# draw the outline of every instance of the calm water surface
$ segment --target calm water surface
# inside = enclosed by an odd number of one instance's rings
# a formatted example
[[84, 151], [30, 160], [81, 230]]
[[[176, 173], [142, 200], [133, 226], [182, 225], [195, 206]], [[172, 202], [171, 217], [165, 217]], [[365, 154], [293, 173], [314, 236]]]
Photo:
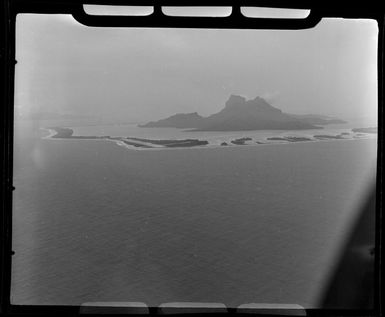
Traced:
[[[42, 139], [42, 132], [37, 125], [26, 127], [19, 125], [16, 129], [13, 228], [12, 304], [61, 304], [76, 305], [91, 301], [140, 301], [152, 306], [173, 301], [220, 302], [232, 307], [251, 302], [278, 303], [295, 303], [309, 308], [316, 307], [323, 283], [334, 263], [334, 259], [375, 175], [376, 139], [324, 141], [320, 142], [167, 150], [130, 150], [107, 141]], [[79, 127], [77, 131], [103, 135], [105, 128]], [[208, 138], [220, 140], [220, 136], [211, 134]]]

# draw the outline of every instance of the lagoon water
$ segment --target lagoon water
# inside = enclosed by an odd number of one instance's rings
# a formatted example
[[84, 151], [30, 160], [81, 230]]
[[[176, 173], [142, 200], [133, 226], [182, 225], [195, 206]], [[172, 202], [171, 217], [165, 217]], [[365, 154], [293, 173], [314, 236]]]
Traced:
[[[322, 288], [335, 263], [336, 257], [374, 180], [377, 142], [376, 138], [246, 146], [153, 150], [131, 150], [108, 141], [92, 140], [58, 140], [42, 138], [47, 132], [40, 130], [41, 125], [21, 122], [15, 128], [15, 146], [13, 232], [13, 263], [11, 299], [13, 304], [53, 304], [74, 305], [94, 301], [125, 301], [144, 302], [151, 306], [177, 301], [220, 302], [232, 307], [249, 302], [298, 304], [308, 308], [317, 307]], [[80, 135], [126, 135], [137, 130], [131, 126], [77, 126], [74, 131]], [[248, 132], [228, 134], [200, 132], [195, 138], [221, 141], [228, 137], [252, 135]], [[260, 131], [252, 134], [263, 138], [272, 133]], [[164, 130], [164, 138], [180, 135]], [[143, 129], [138, 137], [152, 137]], [[154, 132], [152, 138], [161, 138]]]

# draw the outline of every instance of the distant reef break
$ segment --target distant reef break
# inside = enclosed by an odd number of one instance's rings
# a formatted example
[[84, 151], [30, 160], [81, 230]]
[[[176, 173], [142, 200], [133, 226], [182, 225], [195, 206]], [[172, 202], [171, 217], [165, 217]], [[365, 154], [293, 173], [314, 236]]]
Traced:
[[378, 127], [369, 127], [367, 128], [356, 128], [352, 129], [353, 132], [364, 133], [377, 134], [378, 129], [376, 128]]
[[254, 145], [261, 144], [269, 144], [286, 143], [305, 142], [339, 140], [349, 140], [367, 138], [371, 135], [375, 134], [376, 128], [358, 128], [352, 129], [352, 132], [342, 132], [338, 134], [315, 134], [311, 136], [306, 133], [306, 135], [289, 135], [267, 136], [263, 139], [255, 135], [232, 139], [231, 134], [227, 136], [226, 141], [221, 137], [222, 140], [218, 140], [210, 144], [207, 140], [191, 139], [151, 139], [135, 137], [115, 136], [74, 135], [74, 130], [64, 127], [50, 127], [51, 134], [44, 138], [58, 139], [81, 140], [98, 140], [113, 141], [119, 145], [134, 149], [175, 148], [207, 147], [225, 146], [229, 147], [236, 146]]
[[158, 127], [169, 127], [187, 129], [191, 129], [191, 131], [234, 131], [257, 130], [294, 130], [317, 129], [323, 129], [320, 125], [343, 123], [347, 123], [339, 119], [317, 115], [296, 115], [284, 113], [279, 109], [272, 106], [261, 97], [257, 97], [252, 100], [247, 100], [243, 97], [238, 95], [231, 95], [225, 104], [225, 107], [220, 111], [207, 117], [202, 117], [197, 112], [176, 114], [167, 118], [141, 125], [139, 127], [151, 128]]
[[164, 148], [180, 148], [189, 147], [204, 146], [208, 144], [208, 141], [204, 140], [194, 139], [188, 139], [176, 140], [172, 139], [168, 140], [156, 140], [140, 138], [132, 137], [123, 137], [101, 136], [73, 136], [73, 130], [69, 128], [57, 127], [51, 127], [47, 129], [53, 130], [57, 133], [50, 138], [59, 139], [84, 139], [93, 140], [97, 139], [104, 140], [109, 140], [117, 142], [121, 142], [128, 145], [138, 148], [153, 148], [157, 147]]

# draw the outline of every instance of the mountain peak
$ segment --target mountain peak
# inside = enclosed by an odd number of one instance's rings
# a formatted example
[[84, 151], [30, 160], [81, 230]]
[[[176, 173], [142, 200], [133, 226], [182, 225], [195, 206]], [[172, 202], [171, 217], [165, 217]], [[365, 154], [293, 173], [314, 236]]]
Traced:
[[232, 94], [226, 102], [224, 108], [220, 111], [207, 117], [201, 117], [198, 113], [177, 114], [167, 118], [154, 122], [150, 122], [143, 127], [165, 127], [188, 128], [195, 128], [195, 130], [208, 131], [231, 131], [254, 130], [272, 130], [276, 129], [281, 130], [313, 129], [318, 127], [290, 116], [284, 113], [279, 109], [272, 106], [261, 97], [258, 96], [251, 100], [247, 100], [243, 96]]
[[235, 95], [231, 94], [225, 105], [225, 107], [229, 107], [241, 105], [245, 103], [246, 102], [246, 98], [239, 95]]
[[282, 111], [270, 105], [266, 100], [261, 97], [258, 96], [253, 99], [248, 100], [244, 97], [237, 95], [231, 95], [227, 101], [223, 110], [224, 111], [238, 111], [245, 110], [255, 112], [253, 111], [275, 112], [280, 112]]
[[267, 101], [263, 98], [259, 96], [256, 96], [254, 99], [254, 101], [259, 102], [267, 103]]

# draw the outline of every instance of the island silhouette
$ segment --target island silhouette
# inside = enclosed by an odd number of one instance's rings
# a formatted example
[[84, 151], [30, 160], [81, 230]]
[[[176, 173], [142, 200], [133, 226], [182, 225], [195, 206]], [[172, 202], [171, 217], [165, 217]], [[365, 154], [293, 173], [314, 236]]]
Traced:
[[342, 120], [319, 115], [297, 115], [285, 113], [281, 110], [271, 105], [265, 100], [258, 96], [252, 100], [247, 100], [243, 97], [238, 95], [231, 95], [225, 104], [225, 107], [220, 111], [207, 117], [200, 116], [197, 112], [189, 113], [181, 113], [173, 115], [167, 118], [156, 121], [152, 121], [138, 126], [147, 128], [170, 127], [186, 129], [190, 129], [193, 131], [235, 131], [258, 130], [294, 130], [321, 129], [324, 127], [318, 126], [334, 123], [347, 123]]
[[[263, 130], [298, 130], [323, 129], [322, 125], [340, 123], [346, 123], [345, 121], [327, 116], [310, 114], [306, 115], [297, 115], [286, 113], [279, 109], [270, 105], [267, 101], [260, 97], [250, 100], [238, 95], [231, 95], [222, 110], [207, 117], [200, 116], [197, 112], [176, 114], [164, 119], [138, 126], [149, 128], [170, 127], [184, 129], [184, 131], [240, 131]], [[171, 148], [204, 147], [211, 143], [207, 140], [192, 138], [184, 138], [178, 139], [174, 138], [160, 139], [146, 138], [135, 136], [86, 135], [74, 135], [74, 129], [67, 127], [48, 127], [50, 134], [43, 138], [60, 139], [72, 139], [112, 141], [120, 145], [138, 149], [157, 148]], [[228, 140], [220, 140], [220, 144], [212, 143], [210, 145], [231, 146], [238, 146], [256, 144], [286, 143], [352, 139], [364, 137], [368, 134], [377, 134], [377, 128], [354, 128], [351, 132], [345, 131], [338, 134], [315, 134], [311, 136], [308, 131], [305, 135], [272, 135], [263, 139], [247, 136], [233, 139], [232, 135]]]

